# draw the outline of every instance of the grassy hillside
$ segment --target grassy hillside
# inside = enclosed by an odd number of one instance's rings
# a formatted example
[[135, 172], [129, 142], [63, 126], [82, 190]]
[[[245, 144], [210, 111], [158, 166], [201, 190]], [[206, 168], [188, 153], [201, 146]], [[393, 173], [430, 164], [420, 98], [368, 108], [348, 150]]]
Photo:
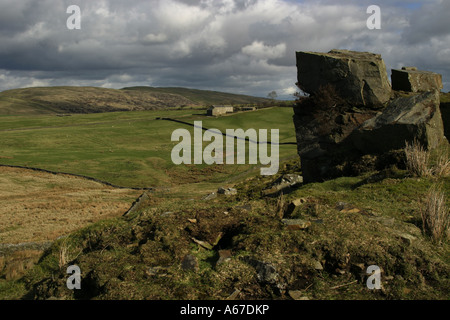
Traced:
[[[187, 183], [222, 183], [251, 169], [252, 165], [175, 166], [171, 160], [171, 150], [179, 142], [171, 142], [172, 132], [179, 128], [187, 128], [193, 134], [193, 128], [179, 123], [155, 119], [163, 117], [177, 118], [192, 124], [197, 120], [204, 121], [203, 126], [223, 130], [229, 128], [280, 129], [280, 142], [295, 142], [295, 131], [293, 127], [291, 108], [270, 108], [253, 112], [239, 113], [212, 119], [195, 110], [155, 111], [120, 112], [82, 115], [73, 115], [69, 117], [43, 116], [28, 117], [24, 116], [0, 116], [0, 129], [2, 137], [0, 141], [0, 164], [28, 166], [89, 176], [121, 186], [134, 187], [145, 187], [176, 186]], [[296, 156], [296, 145], [284, 145], [279, 147], [281, 157]], [[210, 143], [205, 142], [204, 147]]]
[[271, 100], [264, 98], [260, 98], [243, 95], [227, 93], [215, 91], [200, 90], [194, 89], [174, 87], [170, 87], [166, 88], [162, 87], [130, 87], [122, 89], [123, 90], [128, 91], [132, 90], [150, 93], [169, 94], [177, 94], [182, 96], [192, 101], [197, 104], [205, 106], [215, 104], [223, 105], [228, 104], [243, 104], [266, 103]]
[[153, 110], [171, 108], [177, 108], [189, 106], [194, 107], [205, 106], [209, 104], [226, 104], [259, 103], [269, 100], [247, 96], [235, 95], [226, 93], [179, 88], [156, 88], [144, 87], [126, 88], [121, 90], [90, 87], [44, 87], [40, 88], [31, 88], [17, 89], [0, 92], [0, 115], [23, 115], [64, 113], [92, 113], [118, 111]]

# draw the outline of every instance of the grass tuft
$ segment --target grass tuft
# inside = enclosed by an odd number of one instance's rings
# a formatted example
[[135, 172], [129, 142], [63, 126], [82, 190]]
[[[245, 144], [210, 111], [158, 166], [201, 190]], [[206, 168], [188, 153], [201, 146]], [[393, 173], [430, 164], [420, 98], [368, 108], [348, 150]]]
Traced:
[[429, 162], [430, 156], [428, 150], [421, 145], [415, 138], [414, 140], [410, 145], [407, 141], [404, 149], [406, 157], [406, 166], [408, 171], [414, 175], [418, 177], [428, 177], [432, 175], [432, 170], [429, 169]]
[[431, 237], [434, 242], [440, 243], [448, 237], [450, 221], [450, 216], [449, 211], [446, 205], [445, 198], [445, 194], [442, 190], [441, 186], [437, 185], [433, 185], [430, 189], [424, 202], [421, 209], [421, 214], [423, 225], [423, 231]]
[[450, 160], [447, 153], [443, 153], [438, 156], [438, 158], [436, 164], [433, 168], [433, 175], [436, 177], [441, 177], [441, 178], [450, 176]]

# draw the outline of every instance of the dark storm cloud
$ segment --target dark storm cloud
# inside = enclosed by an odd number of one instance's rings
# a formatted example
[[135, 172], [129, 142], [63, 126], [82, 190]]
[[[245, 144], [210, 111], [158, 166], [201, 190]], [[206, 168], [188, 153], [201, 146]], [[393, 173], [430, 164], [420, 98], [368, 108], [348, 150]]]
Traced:
[[[264, 96], [274, 89], [283, 97], [295, 91], [296, 74], [295, 63], [295, 50], [328, 51], [334, 48], [370, 51], [382, 54], [389, 69], [407, 64], [443, 73], [444, 81], [450, 77], [449, 34], [445, 15], [449, 8], [448, 1], [377, 1], [382, 10], [382, 30], [368, 30], [366, 26], [367, 7], [372, 1], [319, 1], [255, 0], [138, 0], [134, 1], [102, 0], [98, 1], [78, 0], [62, 1], [0, 0], [0, 91], [16, 87], [49, 85], [89, 85], [119, 88], [132, 85], [183, 86], [244, 93]], [[67, 30], [67, 7], [73, 4], [79, 5], [82, 13], [81, 30]]]

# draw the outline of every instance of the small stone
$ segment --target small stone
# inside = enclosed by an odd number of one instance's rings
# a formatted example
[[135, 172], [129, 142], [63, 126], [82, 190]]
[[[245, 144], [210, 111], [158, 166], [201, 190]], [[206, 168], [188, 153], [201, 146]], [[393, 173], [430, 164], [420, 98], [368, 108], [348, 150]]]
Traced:
[[207, 201], [212, 200], [217, 198], [217, 194], [214, 192], [212, 192], [212, 193], [203, 198], [203, 200]]
[[345, 202], [338, 202], [335, 208], [339, 211], [341, 211], [347, 208], [348, 208], [349, 204]]
[[216, 264], [217, 265], [223, 264], [224, 263], [230, 260], [232, 256], [232, 254], [231, 250], [219, 250], [219, 258]]
[[216, 237], [212, 243], [213, 246], [216, 246], [222, 238], [224, 234], [223, 232], [219, 232]]
[[294, 215], [294, 213], [296, 213], [302, 205], [302, 204], [306, 202], [306, 200], [304, 199], [295, 199], [288, 205], [284, 213], [285, 218], [286, 217], [290, 217]]
[[194, 224], [197, 223], [197, 219], [188, 219], [188, 221]]
[[400, 233], [402, 234], [399, 234], [400, 239], [408, 246], [410, 246], [413, 242], [413, 241], [417, 239], [417, 238], [409, 234], [405, 233]]
[[419, 238], [422, 234], [422, 232], [420, 228], [419, 228], [415, 225], [411, 223], [403, 223], [403, 227], [407, 233], [417, 238], [418, 236]]
[[365, 271], [365, 265], [362, 263], [355, 263], [353, 264], [352, 264], [358, 272], [362, 272]]
[[309, 221], [304, 220], [300, 219], [284, 219], [283, 218], [282, 223], [286, 225], [288, 230], [303, 230], [308, 228], [311, 226], [311, 222]]
[[265, 283], [276, 284], [278, 283], [279, 275], [276, 270], [276, 269], [272, 264], [262, 261], [253, 258], [249, 256], [244, 256], [242, 260], [255, 268], [257, 273], [257, 277], [260, 282]]
[[237, 189], [233, 188], [228, 188], [226, 189], [222, 187], [220, 187], [217, 192], [219, 193], [217, 194], [230, 195], [236, 195], [237, 193]]
[[263, 195], [267, 195], [275, 193], [280, 191], [286, 188], [294, 187], [295, 186], [303, 183], [303, 178], [301, 175], [295, 174], [286, 174], [281, 177], [281, 178], [277, 179], [273, 185], [268, 189], [262, 191]]
[[302, 291], [296, 290], [289, 290], [289, 292], [288, 293], [291, 298], [295, 300], [309, 300], [309, 298], [304, 296]]
[[324, 270], [323, 269], [323, 266], [322, 265], [319, 261], [315, 260], [314, 259], [313, 265], [315, 270], [320, 271]]
[[296, 199], [291, 202], [294, 206], [298, 207], [307, 202], [307, 200], [303, 198], [299, 198], [301, 199]]
[[282, 178], [282, 183], [285, 182], [292, 186], [303, 183], [303, 178], [301, 175], [295, 174], [284, 174]]
[[338, 268], [335, 270], [337, 274], [343, 275], [347, 272], [346, 271]]
[[196, 258], [192, 255], [189, 254], [185, 256], [182, 261], [181, 264], [182, 269], [186, 271], [198, 271], [198, 262]]
[[239, 295], [241, 292], [241, 290], [237, 289], [225, 300], [236, 300]]
[[213, 248], [213, 244], [212, 246], [209, 242], [199, 240], [195, 238], [192, 238], [193, 241], [199, 245], [209, 250], [210, 250]]

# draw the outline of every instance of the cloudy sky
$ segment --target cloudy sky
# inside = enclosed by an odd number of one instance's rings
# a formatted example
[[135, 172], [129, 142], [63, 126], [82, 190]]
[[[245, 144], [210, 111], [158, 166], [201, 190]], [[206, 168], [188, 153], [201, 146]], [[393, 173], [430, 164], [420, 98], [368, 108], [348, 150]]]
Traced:
[[[448, 19], [450, 0], [405, 1], [401, 0], [324, 0], [320, 1], [266, 0], [58, 0], [0, 0], [0, 91], [24, 87], [66, 85], [120, 88], [128, 86], [177, 86], [240, 93], [264, 97], [274, 89], [280, 98], [288, 98], [295, 91], [296, 73], [295, 51], [316, 51], [327, 52], [332, 49], [345, 49], [381, 53], [388, 70], [405, 66], [415, 66], [443, 74], [444, 91], [450, 91], [450, 25]], [[381, 30], [368, 30], [366, 23], [370, 15], [366, 12], [369, 5], [378, 5], [381, 9]], [[81, 10], [81, 30], [68, 30], [66, 22], [71, 15], [66, 12], [69, 5], [78, 5]]]

